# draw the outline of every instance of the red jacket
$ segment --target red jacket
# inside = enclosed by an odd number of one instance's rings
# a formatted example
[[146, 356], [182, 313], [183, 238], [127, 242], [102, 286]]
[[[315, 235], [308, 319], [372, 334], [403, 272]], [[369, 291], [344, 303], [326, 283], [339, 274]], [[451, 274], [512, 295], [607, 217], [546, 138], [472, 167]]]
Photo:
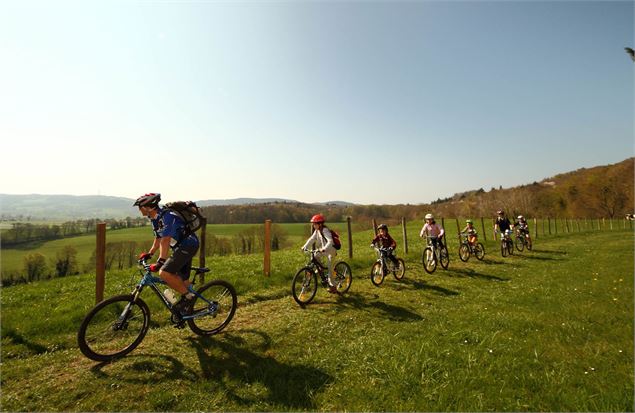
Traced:
[[382, 247], [387, 248], [389, 247], [395, 249], [397, 245], [394, 239], [388, 234], [387, 233], [384, 237], [380, 234], [379, 234], [373, 239], [372, 244], [378, 245], [376, 244], [378, 244]]

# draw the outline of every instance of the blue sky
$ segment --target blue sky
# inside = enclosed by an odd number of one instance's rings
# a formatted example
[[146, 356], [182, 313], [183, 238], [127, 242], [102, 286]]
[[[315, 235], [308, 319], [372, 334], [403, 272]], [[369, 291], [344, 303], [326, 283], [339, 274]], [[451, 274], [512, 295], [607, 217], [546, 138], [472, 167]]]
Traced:
[[359, 203], [425, 203], [470, 189], [517, 186], [572, 170], [618, 162], [634, 155], [635, 65], [624, 51], [625, 46], [635, 47], [634, 1], [583, 1], [407, 1], [236, 1], [27, 1], [0, 1], [0, 136], [3, 142], [0, 193], [93, 194], [134, 197], [149, 191], [161, 192], [166, 200], [250, 197], [283, 197], [308, 202], [342, 200]]

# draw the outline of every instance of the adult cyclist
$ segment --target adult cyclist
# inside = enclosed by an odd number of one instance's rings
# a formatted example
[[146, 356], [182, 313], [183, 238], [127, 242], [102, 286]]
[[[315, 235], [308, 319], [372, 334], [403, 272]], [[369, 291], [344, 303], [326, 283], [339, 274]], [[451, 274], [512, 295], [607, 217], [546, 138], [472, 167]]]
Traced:
[[149, 193], [139, 197], [132, 206], [138, 206], [141, 214], [150, 219], [155, 237], [151, 249], [139, 255], [139, 259], [150, 259], [158, 249], [160, 255], [155, 263], [150, 265], [150, 271], [159, 273], [159, 277], [171, 288], [181, 294], [180, 300], [172, 307], [182, 315], [188, 314], [195, 297], [193, 293], [189, 292], [188, 288], [191, 283], [189, 280], [192, 261], [199, 247], [199, 241], [196, 234], [189, 232], [185, 223], [174, 211], [158, 206], [161, 199], [160, 193]]
[[511, 233], [511, 224], [509, 220], [505, 215], [504, 210], [497, 210], [497, 217], [494, 226], [494, 234], [500, 232], [502, 237]]

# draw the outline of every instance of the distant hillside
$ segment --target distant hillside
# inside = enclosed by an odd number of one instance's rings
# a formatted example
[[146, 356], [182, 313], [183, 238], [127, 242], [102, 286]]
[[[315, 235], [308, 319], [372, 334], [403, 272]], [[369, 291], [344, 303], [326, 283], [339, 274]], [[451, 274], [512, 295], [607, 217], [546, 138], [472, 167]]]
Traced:
[[[349, 215], [359, 222], [376, 219], [388, 222], [404, 217], [408, 219], [420, 219], [428, 211], [444, 217], [493, 217], [497, 209], [504, 209], [511, 216], [521, 214], [531, 217], [575, 217], [598, 218], [621, 217], [634, 211], [635, 158], [629, 158], [616, 164], [586, 168], [564, 173], [536, 182], [511, 188], [482, 188], [459, 193], [445, 199], [439, 199], [431, 204], [411, 205], [358, 205], [343, 201], [333, 201], [311, 204], [280, 198], [242, 198], [219, 200], [198, 200], [197, 204], [202, 207], [210, 223], [260, 223], [269, 218], [276, 222], [306, 222], [316, 211], [325, 214], [330, 221], [343, 221]], [[94, 218], [113, 218], [138, 217], [138, 210], [130, 205], [135, 201], [129, 198], [102, 196], [36, 195], [14, 195], [0, 194], [0, 218], [25, 220], [29, 217], [33, 219], [62, 220]]]

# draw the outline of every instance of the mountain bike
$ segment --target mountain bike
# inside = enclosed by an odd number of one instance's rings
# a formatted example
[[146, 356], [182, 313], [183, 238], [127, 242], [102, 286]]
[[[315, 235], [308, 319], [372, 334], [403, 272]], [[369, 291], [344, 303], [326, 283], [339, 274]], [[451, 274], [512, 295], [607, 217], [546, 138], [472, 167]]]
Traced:
[[178, 328], [183, 328], [186, 323], [193, 332], [203, 337], [216, 334], [225, 328], [233, 318], [237, 305], [237, 295], [235, 289], [229, 282], [222, 280], [213, 280], [196, 289], [194, 287], [196, 276], [211, 271], [204, 267], [191, 267], [195, 273], [192, 284], [188, 289], [196, 296], [186, 315], [181, 315], [161, 292], [158, 285], [167, 284], [160, 278], [152, 275], [149, 264], [144, 260], [139, 260], [141, 277], [131, 294], [120, 295], [109, 298], [97, 304], [84, 318], [78, 332], [78, 342], [81, 352], [90, 359], [103, 362], [112, 360], [128, 354], [140, 344], [148, 331], [150, 320], [150, 311], [148, 305], [139, 297], [147, 285], [158, 296], [163, 304], [171, 313], [171, 322]]
[[440, 263], [443, 268], [447, 269], [449, 265], [449, 253], [447, 248], [444, 244], [442, 248], [437, 248], [432, 240], [437, 237], [427, 236], [426, 235], [427, 245], [423, 252], [422, 257], [423, 266], [426, 272], [430, 274], [434, 273], [437, 267], [437, 263]]
[[384, 279], [387, 274], [392, 274], [398, 282], [403, 279], [406, 269], [404, 260], [401, 258], [397, 258], [397, 266], [388, 256], [391, 249], [380, 247], [373, 247], [376, 251], [378, 255], [378, 260], [372, 265], [370, 277], [372, 283], [376, 286], [380, 286], [384, 280]]
[[522, 252], [526, 246], [528, 251], [532, 251], [532, 244], [531, 239], [527, 230], [522, 228], [516, 230], [515, 235], [515, 243], [516, 249], [520, 252]]
[[468, 241], [469, 235], [467, 234], [462, 234], [461, 244], [459, 248], [459, 257], [463, 262], [467, 262], [472, 254], [479, 260], [483, 260], [485, 253], [485, 249], [483, 244], [479, 242], [477, 243], [471, 243]]
[[[295, 301], [302, 306], [311, 302], [316, 294], [318, 286], [318, 275], [323, 288], [329, 288], [328, 272], [328, 268], [321, 263], [316, 256], [318, 250], [309, 250], [305, 252], [311, 256], [307, 264], [297, 272], [292, 281], [292, 294]], [[352, 283], [352, 272], [350, 267], [345, 261], [341, 261], [335, 264], [333, 281], [338, 293], [342, 294], [348, 291]]]
[[514, 243], [511, 236], [511, 230], [507, 230], [503, 233], [501, 233], [501, 253], [504, 258], [508, 255], [513, 255], [514, 247]]

